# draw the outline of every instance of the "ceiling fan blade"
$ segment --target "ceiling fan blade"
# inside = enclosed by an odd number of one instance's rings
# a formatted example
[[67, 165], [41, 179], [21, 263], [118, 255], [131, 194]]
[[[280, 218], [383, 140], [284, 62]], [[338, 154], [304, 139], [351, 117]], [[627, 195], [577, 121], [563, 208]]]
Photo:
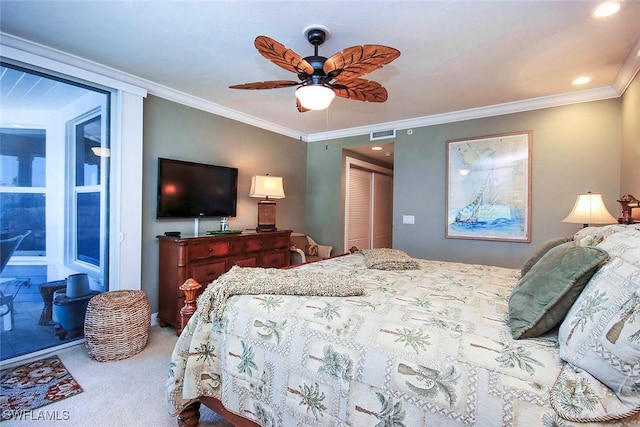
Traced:
[[302, 105], [297, 97], [296, 98], [296, 104], [297, 110], [301, 113], [305, 112], [310, 111], [310, 110], [302, 106]]
[[384, 102], [387, 100], [388, 96], [386, 89], [377, 82], [358, 78], [349, 81], [331, 84], [337, 96], [349, 99], [372, 102]]
[[309, 75], [313, 74], [314, 70], [312, 65], [302, 57], [290, 49], [287, 48], [280, 43], [266, 36], [259, 36], [254, 40], [254, 45], [259, 52], [263, 56], [284, 69], [299, 74]]
[[300, 85], [300, 82], [285, 80], [276, 80], [272, 81], [256, 82], [235, 85], [229, 86], [229, 88], [238, 89], [254, 89], [258, 90], [263, 89], [273, 89], [282, 88]]
[[326, 60], [323, 66], [323, 71], [330, 77], [342, 82], [349, 81], [371, 72], [391, 62], [400, 56], [400, 51], [394, 48], [381, 45], [366, 45], [362, 46], [353, 46], [345, 49], [335, 54]]

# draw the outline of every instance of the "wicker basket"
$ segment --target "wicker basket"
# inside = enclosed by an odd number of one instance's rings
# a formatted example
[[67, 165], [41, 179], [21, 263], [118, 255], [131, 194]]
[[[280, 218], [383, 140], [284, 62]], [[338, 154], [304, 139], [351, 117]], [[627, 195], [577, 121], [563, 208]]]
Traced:
[[90, 357], [100, 362], [120, 360], [133, 356], [143, 350], [147, 343], [150, 326], [150, 310], [147, 295], [144, 291], [123, 290], [107, 292], [97, 295], [90, 300], [86, 311], [84, 332], [86, 346]]

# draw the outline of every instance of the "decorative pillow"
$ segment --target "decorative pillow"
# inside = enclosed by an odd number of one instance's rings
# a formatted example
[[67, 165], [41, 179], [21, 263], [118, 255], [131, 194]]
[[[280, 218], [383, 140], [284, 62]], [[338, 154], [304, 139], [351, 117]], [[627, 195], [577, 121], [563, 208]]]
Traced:
[[305, 251], [306, 255], [311, 256], [318, 256], [318, 245], [307, 245]]
[[548, 240], [542, 244], [539, 248], [535, 250], [532, 254], [525, 262], [521, 270], [521, 277], [525, 275], [533, 266], [536, 262], [540, 260], [549, 250], [561, 244], [568, 242], [573, 239], [569, 237], [561, 237], [559, 238], [555, 238]]
[[630, 227], [627, 225], [614, 224], [598, 227], [586, 227], [579, 230], [573, 237], [573, 239], [578, 246], [596, 245], [604, 239], [611, 235], [622, 232], [624, 232]]
[[[558, 335], [559, 345], [559, 354], [562, 359], [587, 372], [615, 392], [620, 401], [630, 409], [640, 409], [640, 268], [620, 258], [616, 257], [604, 265], [592, 278], [561, 324]], [[635, 253], [640, 257], [640, 249], [636, 249]]]
[[628, 226], [625, 230], [608, 236], [604, 239], [596, 246], [607, 251], [611, 257], [618, 257], [635, 266], [640, 268], [640, 227], [636, 226], [632, 227]]
[[418, 261], [412, 258], [405, 252], [399, 249], [387, 248], [374, 248], [372, 249], [363, 249], [359, 251], [364, 257], [367, 267], [372, 269], [389, 270], [412, 270], [419, 269], [419, 265]]
[[536, 337], [548, 331], [560, 323], [595, 271], [608, 257], [607, 251], [594, 247], [576, 247], [573, 242], [567, 242], [549, 250], [516, 285], [509, 300], [509, 318], [508, 322], [514, 339]]

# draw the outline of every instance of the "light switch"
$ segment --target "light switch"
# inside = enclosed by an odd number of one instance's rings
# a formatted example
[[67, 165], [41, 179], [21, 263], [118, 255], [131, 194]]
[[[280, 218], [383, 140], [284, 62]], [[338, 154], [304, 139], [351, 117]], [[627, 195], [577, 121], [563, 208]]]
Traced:
[[415, 224], [415, 216], [413, 215], [403, 215], [403, 224]]

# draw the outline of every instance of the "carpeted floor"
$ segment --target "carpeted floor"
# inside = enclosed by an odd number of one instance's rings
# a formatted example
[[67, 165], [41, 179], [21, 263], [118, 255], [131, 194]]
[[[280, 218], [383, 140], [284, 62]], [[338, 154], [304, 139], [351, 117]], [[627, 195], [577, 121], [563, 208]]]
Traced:
[[[166, 427], [178, 425], [175, 418], [170, 416], [167, 411], [164, 396], [165, 383], [170, 355], [177, 338], [173, 329], [152, 326], [147, 347], [140, 353], [130, 358], [118, 361], [100, 363], [89, 358], [84, 344], [60, 351], [56, 354], [73, 377], [82, 388], [83, 392], [22, 414], [22, 418], [1, 422], [0, 427], [17, 426], [42, 426], [46, 425], [65, 426], [118, 427]], [[230, 424], [221, 419], [213, 412], [203, 406], [200, 427], [230, 427]]]

